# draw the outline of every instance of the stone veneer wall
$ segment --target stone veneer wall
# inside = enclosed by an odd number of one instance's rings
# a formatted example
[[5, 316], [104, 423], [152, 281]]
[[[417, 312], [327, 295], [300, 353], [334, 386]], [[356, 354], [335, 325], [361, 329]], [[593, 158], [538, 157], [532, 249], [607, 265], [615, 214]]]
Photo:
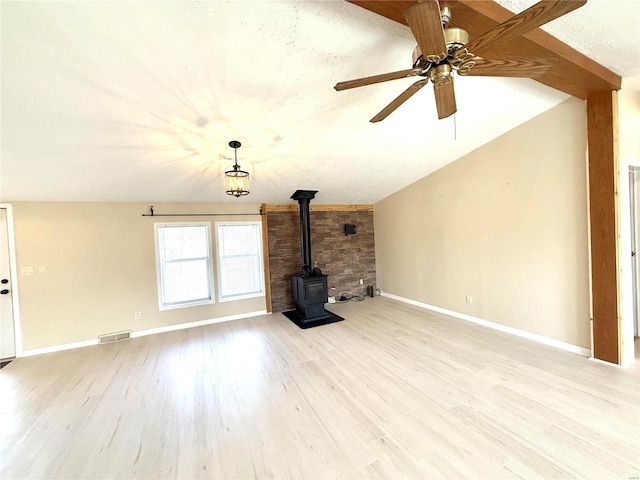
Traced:
[[[365, 294], [367, 285], [375, 284], [376, 277], [373, 219], [373, 211], [315, 211], [310, 211], [312, 262], [317, 262], [319, 267], [328, 277], [329, 295], [339, 296], [343, 292], [354, 294]], [[267, 212], [272, 312], [280, 312], [296, 308], [291, 298], [290, 281], [291, 274], [301, 271], [301, 258], [299, 212]], [[344, 223], [356, 224], [357, 234], [344, 236]], [[358, 283], [361, 277], [364, 281], [362, 286]]]

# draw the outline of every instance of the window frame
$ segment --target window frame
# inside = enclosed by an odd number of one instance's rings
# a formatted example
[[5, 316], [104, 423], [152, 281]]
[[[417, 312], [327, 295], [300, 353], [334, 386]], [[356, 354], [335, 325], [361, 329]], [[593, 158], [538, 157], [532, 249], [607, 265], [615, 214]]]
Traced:
[[[217, 291], [219, 302], [226, 302], [266, 296], [264, 262], [264, 249], [262, 233], [262, 222], [258, 221], [222, 221], [220, 222], [215, 222], [217, 279], [218, 283]], [[258, 249], [257, 256], [257, 272], [259, 276], [258, 281], [261, 289], [257, 292], [253, 292], [227, 296], [223, 295], [223, 285], [224, 281], [222, 272], [223, 260], [221, 253], [220, 227], [229, 226], [240, 226], [247, 225], [257, 227], [257, 245]]]
[[[154, 222], [154, 229], [155, 248], [156, 264], [156, 270], [158, 294], [158, 302], [159, 310], [163, 311], [213, 304], [215, 303], [215, 285], [213, 271], [213, 253], [210, 222]], [[169, 303], [165, 303], [164, 294], [164, 265], [171, 262], [164, 262], [164, 251], [161, 252], [160, 245], [160, 237], [159, 230], [165, 228], [179, 228], [182, 227], [204, 227], [206, 234], [206, 247], [207, 251], [206, 264], [206, 268], [209, 298]]]

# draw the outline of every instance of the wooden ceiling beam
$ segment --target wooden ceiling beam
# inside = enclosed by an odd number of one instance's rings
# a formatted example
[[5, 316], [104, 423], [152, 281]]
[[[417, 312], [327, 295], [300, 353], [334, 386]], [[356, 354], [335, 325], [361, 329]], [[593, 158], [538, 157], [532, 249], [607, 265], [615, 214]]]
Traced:
[[[499, 49], [485, 54], [486, 58], [502, 59], [512, 57], [543, 58], [557, 58], [558, 62], [546, 75], [536, 78], [536, 81], [584, 100], [591, 94], [604, 91], [619, 90], [621, 86], [621, 77], [610, 70], [582, 54], [549, 34], [538, 28], [517, 39], [501, 45]], [[451, 26], [462, 28], [468, 32], [472, 39], [514, 15], [514, 13], [492, 1], [468, 0], [440, 1], [441, 5], [449, 5], [452, 11]], [[395, 21], [406, 25], [402, 11], [415, 2], [400, 0], [346, 0], [351, 3]]]

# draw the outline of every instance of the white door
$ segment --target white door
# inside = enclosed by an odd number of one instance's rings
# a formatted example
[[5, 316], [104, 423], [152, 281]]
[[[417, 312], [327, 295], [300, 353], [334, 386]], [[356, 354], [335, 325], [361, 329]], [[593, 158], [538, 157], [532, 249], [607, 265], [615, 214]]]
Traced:
[[10, 256], [7, 213], [6, 208], [0, 208], [0, 360], [7, 359], [15, 357], [16, 351], [15, 326], [14, 321], [14, 313], [12, 301], [12, 288], [10, 262]]

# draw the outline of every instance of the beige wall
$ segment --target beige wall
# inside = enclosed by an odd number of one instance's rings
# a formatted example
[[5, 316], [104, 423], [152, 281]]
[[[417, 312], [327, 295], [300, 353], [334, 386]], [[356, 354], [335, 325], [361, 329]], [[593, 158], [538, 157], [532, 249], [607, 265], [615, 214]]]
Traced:
[[619, 146], [620, 176], [618, 180], [619, 184], [619, 218], [620, 244], [618, 254], [618, 261], [620, 269], [621, 287], [620, 301], [623, 327], [622, 342], [622, 354], [623, 364], [630, 364], [635, 358], [634, 343], [634, 325], [635, 319], [633, 298], [634, 294], [632, 276], [632, 258], [629, 254], [632, 249], [631, 241], [629, 195], [629, 180], [628, 176], [629, 166], [640, 166], [640, 113], [640, 74], [623, 78], [622, 87], [618, 94], [619, 110]]
[[[571, 99], [374, 205], [375, 242], [378, 286], [385, 292], [491, 321], [590, 349], [589, 289], [586, 175], [586, 119], [584, 102]], [[466, 303], [466, 295], [473, 296], [473, 304]]]
[[[101, 334], [123, 330], [138, 331], [256, 311], [265, 310], [265, 297], [159, 312], [158, 305], [154, 237], [154, 222], [210, 221], [214, 238], [214, 222], [224, 220], [260, 220], [260, 216], [186, 217], [142, 217], [149, 209], [149, 204], [115, 203], [17, 203], [13, 203], [18, 273], [19, 299], [23, 349], [33, 349], [95, 339]], [[155, 213], [259, 212], [259, 205], [155, 204]], [[34, 276], [20, 275], [22, 267], [33, 266]], [[134, 320], [135, 311], [143, 313], [141, 320]], [[38, 274], [40, 265], [46, 268], [46, 274]]]
[[640, 162], [640, 128], [640, 74], [623, 78], [622, 87], [618, 94], [619, 106], [619, 132], [620, 158], [621, 164], [625, 166], [631, 162]]

